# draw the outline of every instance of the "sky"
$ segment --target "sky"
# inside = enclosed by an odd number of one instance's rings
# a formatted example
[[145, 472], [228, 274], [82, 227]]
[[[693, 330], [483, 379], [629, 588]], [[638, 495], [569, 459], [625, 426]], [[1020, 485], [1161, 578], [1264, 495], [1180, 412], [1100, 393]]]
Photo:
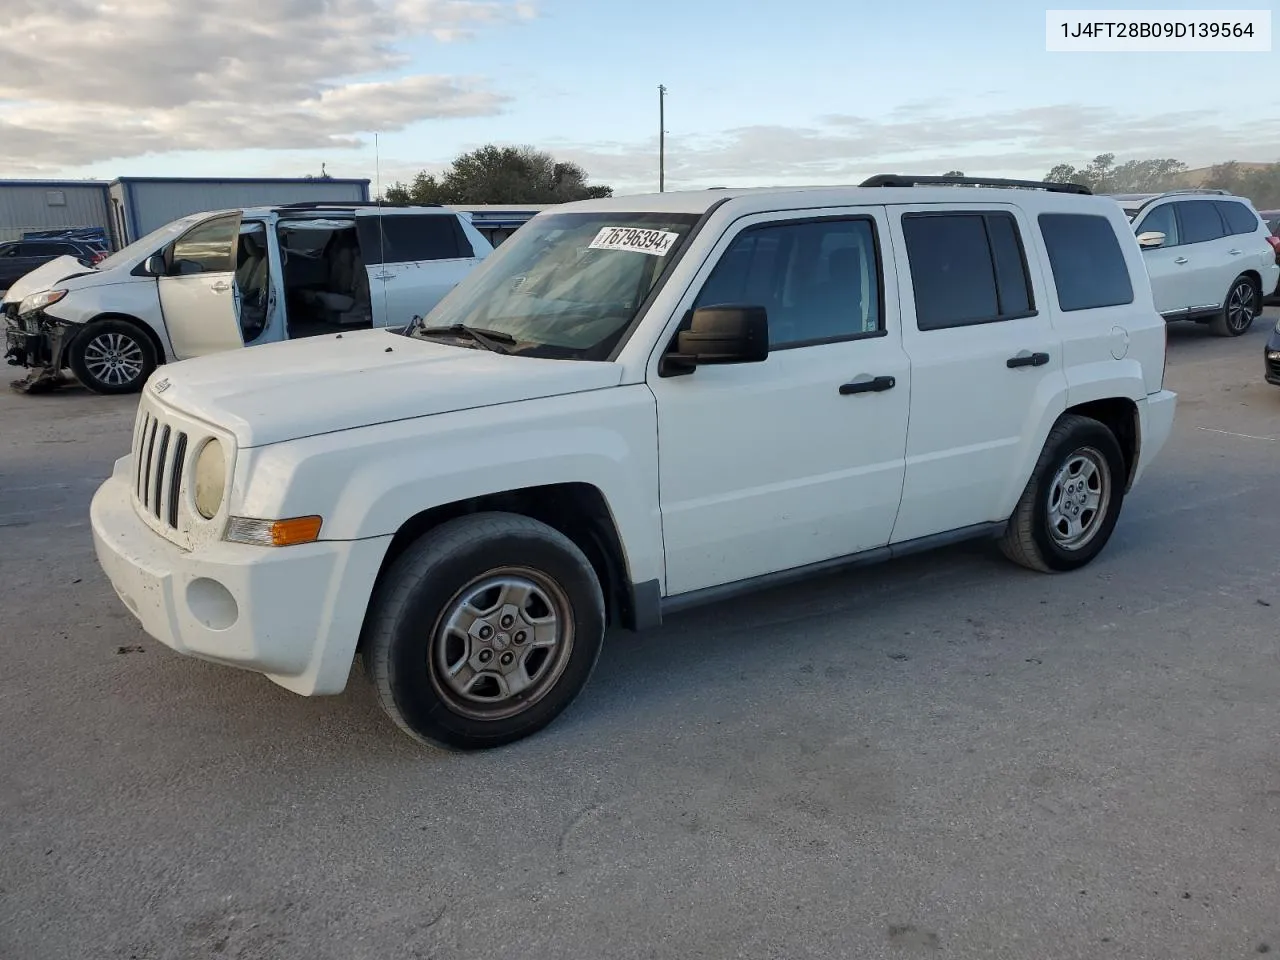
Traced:
[[[619, 195], [658, 189], [658, 84], [666, 85], [666, 189], [852, 182], [880, 172], [940, 173], [953, 169], [990, 176], [1041, 177], [1057, 162], [1082, 166], [1103, 151], [1125, 159], [1174, 157], [1195, 168], [1221, 161], [1280, 161], [1280, 86], [1276, 53], [1046, 53], [1044, 5], [1004, 0], [867, 3], [862, 0], [611, 0], [4, 0], [6, 28], [0, 32], [0, 177], [295, 176], [320, 173], [369, 178], [383, 185], [445, 167], [453, 156], [486, 143], [530, 145], [583, 165], [592, 182], [610, 184]], [[1211, 2], [1126, 3], [1126, 9], [1207, 9]]]

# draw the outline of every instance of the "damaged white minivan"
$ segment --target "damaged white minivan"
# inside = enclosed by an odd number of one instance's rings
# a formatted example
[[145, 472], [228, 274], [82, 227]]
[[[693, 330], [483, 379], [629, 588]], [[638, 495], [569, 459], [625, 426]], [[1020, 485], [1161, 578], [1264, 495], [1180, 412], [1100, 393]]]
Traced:
[[159, 364], [246, 346], [375, 327], [401, 328], [428, 311], [494, 248], [464, 215], [442, 207], [408, 207], [336, 202], [306, 203], [194, 214], [174, 221], [91, 267], [69, 256], [54, 260], [20, 279], [5, 294], [0, 309], [7, 321], [7, 360], [32, 372], [14, 387], [29, 392], [57, 384], [68, 367], [88, 389], [104, 394], [136, 393]]

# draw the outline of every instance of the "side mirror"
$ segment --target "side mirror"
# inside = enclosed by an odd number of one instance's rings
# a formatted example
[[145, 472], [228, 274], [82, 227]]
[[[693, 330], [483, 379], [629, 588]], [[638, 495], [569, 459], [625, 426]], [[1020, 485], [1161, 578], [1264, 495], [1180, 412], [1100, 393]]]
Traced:
[[667, 376], [690, 372], [700, 365], [708, 365], [763, 362], [769, 356], [769, 338], [766, 308], [755, 306], [726, 306], [701, 307], [694, 311], [688, 328], [679, 332], [676, 339], [676, 351], [664, 355], [662, 374]]
[[1166, 239], [1166, 233], [1155, 231], [1150, 231], [1138, 235], [1137, 239], [1140, 247], [1147, 248], [1157, 248], [1163, 245]]
[[164, 276], [167, 271], [165, 260], [162, 254], [154, 254], [146, 259], [143, 263], [143, 269], [145, 273], [151, 276], [156, 277]]

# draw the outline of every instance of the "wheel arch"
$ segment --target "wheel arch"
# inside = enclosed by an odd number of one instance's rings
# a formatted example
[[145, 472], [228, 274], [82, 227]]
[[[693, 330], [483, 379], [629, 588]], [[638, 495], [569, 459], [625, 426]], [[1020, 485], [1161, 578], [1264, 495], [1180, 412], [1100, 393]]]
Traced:
[[596, 573], [605, 597], [607, 623], [635, 630], [638, 622], [635, 592], [615, 518], [604, 493], [593, 484], [582, 482], [566, 482], [541, 485], [482, 495], [437, 505], [421, 511], [406, 519], [396, 531], [386, 551], [374, 584], [374, 592], [392, 565], [412, 543], [447, 521], [470, 514], [495, 511], [522, 515], [541, 522], [567, 536], [587, 557]]
[[1099, 421], [1110, 430], [1117, 440], [1125, 460], [1126, 477], [1124, 489], [1126, 493], [1132, 488], [1140, 458], [1141, 437], [1140, 414], [1136, 402], [1130, 398], [1120, 396], [1087, 401], [1067, 408], [1062, 415], [1076, 414]]
[[163, 365], [166, 361], [166, 349], [161, 339], [155, 330], [141, 318], [127, 313], [106, 311], [95, 315], [83, 324], [79, 324], [80, 329], [63, 344], [60, 366], [66, 367], [68, 356], [73, 344], [96, 324], [108, 321], [124, 322], [139, 329], [149, 340], [155, 351], [157, 366]]

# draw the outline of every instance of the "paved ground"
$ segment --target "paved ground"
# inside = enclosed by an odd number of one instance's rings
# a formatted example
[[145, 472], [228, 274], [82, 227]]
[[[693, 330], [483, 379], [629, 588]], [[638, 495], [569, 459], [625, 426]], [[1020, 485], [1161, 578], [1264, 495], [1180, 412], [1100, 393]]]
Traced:
[[1111, 547], [1091, 569], [1063, 578], [1023, 573], [980, 546], [956, 549], [694, 613], [643, 639], [617, 638], [581, 701], [544, 735], [489, 755], [449, 756], [415, 747], [380, 714], [361, 676], [338, 699], [302, 700], [254, 676], [178, 658], [141, 634], [95, 567], [85, 517], [91, 490], [126, 446], [133, 403], [72, 392], [39, 398], [0, 394], [0, 951], [3, 960], [562, 958], [1162, 958], [1228, 960], [1280, 949], [1279, 548], [1280, 542], [1280, 390], [1262, 383], [1260, 352], [1270, 321], [1236, 342], [1209, 338], [1201, 328], [1172, 331], [1169, 383], [1183, 395], [1175, 435], [1144, 486], [1129, 500]]

